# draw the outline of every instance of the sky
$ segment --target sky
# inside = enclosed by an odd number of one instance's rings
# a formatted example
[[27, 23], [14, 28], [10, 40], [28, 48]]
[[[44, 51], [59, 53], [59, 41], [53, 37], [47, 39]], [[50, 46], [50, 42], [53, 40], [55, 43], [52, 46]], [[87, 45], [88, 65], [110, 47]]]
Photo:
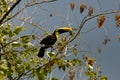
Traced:
[[[40, 25], [40, 27], [34, 28], [31, 25], [27, 24], [23, 25], [27, 28], [28, 28], [28, 32], [25, 32], [25, 34], [27, 34], [31, 32], [31, 30], [32, 30], [34, 34], [38, 35], [42, 38], [44, 34], [44, 30], [50, 33], [57, 27], [66, 26], [70, 26], [75, 28], [79, 28], [78, 27], [81, 21], [87, 12], [87, 10], [90, 6], [92, 6], [94, 7], [94, 11], [93, 15], [99, 13], [106, 11], [117, 10], [119, 10], [120, 8], [120, 0], [58, 0], [52, 3], [49, 3], [38, 5], [35, 7], [31, 7], [26, 9], [22, 14], [24, 14], [25, 15], [19, 17], [25, 17], [30, 16], [32, 17], [30, 20]], [[118, 34], [120, 34], [120, 29], [115, 27], [114, 16], [116, 14], [111, 14], [113, 15], [108, 15], [106, 16], [106, 20], [104, 24], [103, 28], [97, 28], [96, 23], [97, 25], [96, 18], [89, 21], [85, 24], [81, 32], [80, 41], [80, 47], [78, 47], [78, 50], [84, 49], [87, 49], [91, 51], [91, 53], [86, 53], [90, 56], [95, 58], [97, 63], [97, 64], [101, 65], [103, 73], [103, 74], [107, 75], [109, 80], [119, 80], [120, 65], [119, 60], [120, 62], [120, 43], [117, 38]], [[87, 4], [87, 8], [82, 14], [80, 14], [79, 9], [79, 5], [83, 3]], [[76, 7], [75, 7], [74, 11], [71, 11], [70, 6], [69, 7], [70, 2], [75, 2]], [[110, 42], [109, 42], [105, 45], [104, 46], [103, 41], [106, 36], [106, 35], [110, 38]], [[97, 52], [97, 48], [100, 47], [102, 51], [99, 55]], [[81, 58], [81, 56], [84, 53], [79, 53], [80, 55], [79, 57]], [[58, 73], [55, 74], [58, 76], [60, 76], [56, 74]], [[89, 31], [91, 29], [93, 30]], [[34, 43], [37, 44], [37, 42]], [[93, 29], [91, 28], [95, 28]], [[53, 16], [50, 16], [51, 15]]]

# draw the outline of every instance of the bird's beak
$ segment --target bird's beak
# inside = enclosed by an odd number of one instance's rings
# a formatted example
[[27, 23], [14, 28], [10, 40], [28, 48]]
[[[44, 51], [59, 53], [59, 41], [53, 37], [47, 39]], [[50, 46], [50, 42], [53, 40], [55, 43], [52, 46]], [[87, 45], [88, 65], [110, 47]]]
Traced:
[[57, 30], [59, 34], [66, 33], [64, 32], [69, 32], [71, 34], [73, 30], [72, 28], [68, 27], [63, 27], [55, 29]]

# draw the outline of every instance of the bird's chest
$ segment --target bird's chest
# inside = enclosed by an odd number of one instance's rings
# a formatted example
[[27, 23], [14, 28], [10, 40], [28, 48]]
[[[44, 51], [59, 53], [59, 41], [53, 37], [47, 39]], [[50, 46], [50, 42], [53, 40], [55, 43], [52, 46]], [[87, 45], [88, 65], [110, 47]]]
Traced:
[[56, 37], [53, 37], [49, 38], [47, 42], [48, 44], [45, 45], [53, 45], [56, 41], [57, 40]]
[[41, 41], [41, 44], [48, 45], [53, 45], [56, 41], [57, 40], [56, 36], [50, 35], [48, 36]]

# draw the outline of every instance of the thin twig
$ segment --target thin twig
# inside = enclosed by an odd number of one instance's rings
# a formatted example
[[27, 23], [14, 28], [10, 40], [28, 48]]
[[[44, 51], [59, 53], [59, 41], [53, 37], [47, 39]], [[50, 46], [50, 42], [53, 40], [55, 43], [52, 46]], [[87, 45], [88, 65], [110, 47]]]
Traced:
[[29, 4], [25, 6], [27, 7], [28, 5], [28, 7], [41, 4], [46, 3], [48, 3], [53, 2], [58, 0], [44, 0], [40, 2], [31, 3], [33, 4], [29, 3], [27, 3]]
[[79, 28], [79, 29], [73, 38], [68, 41], [68, 43], [72, 42], [77, 36], [80, 32], [84, 25], [86, 21], [87, 16], [85, 16], [81, 22]]
[[16, 80], [20, 80], [23, 75], [26, 75], [34, 69], [32, 69], [28, 71], [24, 73], [22, 73], [21, 76], [20, 74]]

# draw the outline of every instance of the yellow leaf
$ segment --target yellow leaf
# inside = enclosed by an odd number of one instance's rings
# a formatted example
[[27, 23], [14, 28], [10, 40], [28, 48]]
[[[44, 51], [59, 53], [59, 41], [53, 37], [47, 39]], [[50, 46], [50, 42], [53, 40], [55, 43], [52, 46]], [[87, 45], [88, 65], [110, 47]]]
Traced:
[[77, 49], [73, 47], [72, 50], [74, 55], [77, 55]]
[[5, 80], [4, 75], [0, 74], [0, 80]]
[[93, 14], [94, 8], [92, 7], [90, 7], [88, 13], [89, 17], [90, 16]]

